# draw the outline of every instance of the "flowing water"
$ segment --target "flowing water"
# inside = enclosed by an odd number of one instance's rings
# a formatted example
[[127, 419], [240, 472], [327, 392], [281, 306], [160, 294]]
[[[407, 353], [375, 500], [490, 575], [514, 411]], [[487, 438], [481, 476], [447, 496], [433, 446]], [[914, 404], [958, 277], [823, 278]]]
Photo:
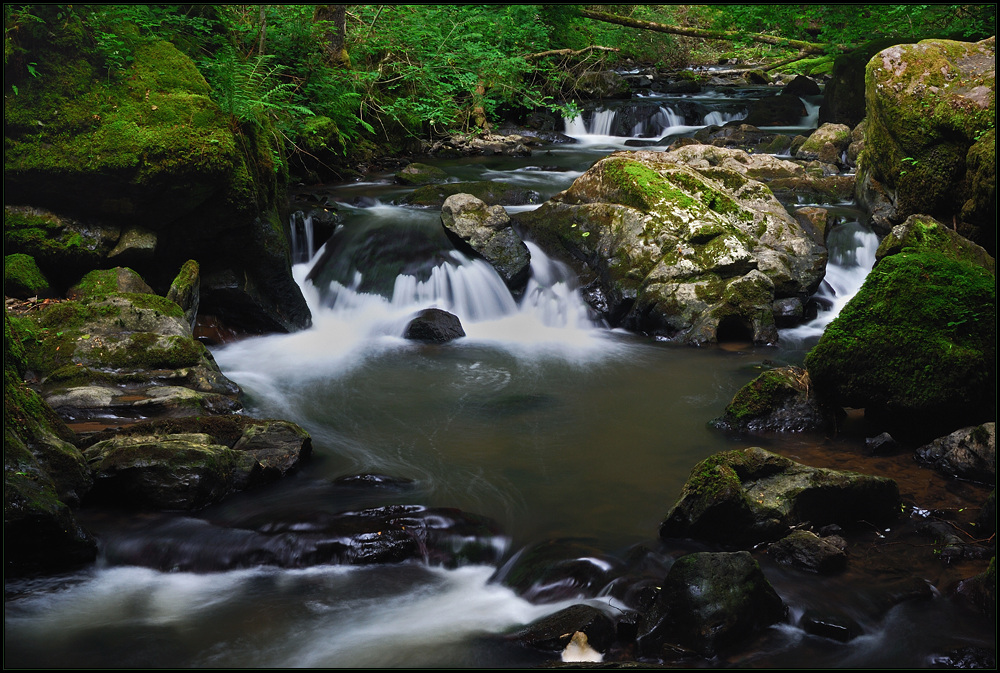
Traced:
[[[90, 569], [64, 575], [6, 583], [5, 665], [17, 667], [508, 667], [541, 665], [554, 657], [521, 650], [495, 636], [579, 601], [533, 605], [494, 580], [496, 565], [471, 565], [451, 570], [419, 563], [368, 567], [322, 566], [297, 570], [262, 567], [212, 573], [168, 572], [115, 563], [115, 545], [151, 546], [173, 535], [225, 554], [223, 530], [250, 528], [262, 521], [397, 503], [456, 508], [492, 518], [503, 532], [494, 540], [504, 561], [529, 545], [556, 539], [584, 539], [608, 558], [621, 558], [636, 544], [656, 545], [656, 529], [695, 463], [717, 451], [757, 444], [811, 464], [888, 474], [900, 478], [904, 497], [927, 509], [951, 507], [986, 494], [951, 488], [906, 458], [865, 459], [862, 435], [730, 439], [709, 427], [738, 389], [771, 363], [797, 363], [862, 281], [873, 262], [875, 236], [856, 223], [857, 212], [846, 206], [831, 239], [831, 263], [818, 299], [824, 308], [813, 322], [784, 332], [778, 348], [733, 344], [695, 349], [671, 346], [599, 324], [580, 298], [573, 274], [529, 242], [533, 275], [524, 296], [515, 301], [490, 266], [454, 251], [441, 231], [439, 211], [391, 205], [406, 190], [385, 179], [328, 188], [344, 221], [330, 242], [316, 241], [309, 218], [299, 217], [293, 229], [298, 262], [293, 270], [313, 311], [313, 327], [298, 333], [249, 339], [214, 350], [222, 370], [245, 390], [250, 415], [291, 419], [312, 433], [315, 456], [298, 475], [188, 516], [80, 512], [82, 521], [102, 537], [102, 559]], [[765, 563], [765, 570], [793, 616], [725, 665], [837, 667], [928, 666], [934, 653], [956, 646], [995, 645], [993, 630], [941, 597], [884, 611], [871, 608], [878, 583], [850, 571], [836, 578], [818, 578]], [[623, 132], [614, 119], [624, 112], [599, 107], [566, 126], [580, 143], [547, 146], [529, 158], [477, 158], [436, 162], [457, 180], [490, 179], [519, 183], [547, 198], [566, 187], [599, 157], [638, 137], [678, 136], [742, 113], [740, 101], [719, 95], [702, 102], [702, 119], [691, 119], [678, 100], [647, 100]], [[468, 337], [443, 345], [422, 345], [400, 337], [414, 312], [434, 305], [459, 315]], [[861, 624], [866, 634], [846, 645], [804, 634], [795, 619], [809, 608], [845, 613]], [[368, 472], [408, 480], [405, 488], [351, 492], [334, 486], [336, 478]], [[369, 254], [371, 241], [392, 241], [394, 249], [423, 251], [419, 260], [385, 254], [377, 267]], [[932, 564], [923, 574], [941, 589], [963, 571]], [[326, 274], [318, 287], [308, 279], [318, 263]], [[586, 601], [614, 609], [615, 599], [605, 596]], [[905, 533], [875, 530], [872, 540]]]

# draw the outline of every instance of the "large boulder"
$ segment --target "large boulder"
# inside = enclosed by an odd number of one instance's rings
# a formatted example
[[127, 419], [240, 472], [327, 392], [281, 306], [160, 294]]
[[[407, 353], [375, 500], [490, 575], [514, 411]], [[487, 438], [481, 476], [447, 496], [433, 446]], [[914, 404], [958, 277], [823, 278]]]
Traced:
[[980, 266], [995, 275], [995, 259], [983, 248], [928, 215], [912, 215], [901, 224], [897, 225], [882, 239], [876, 252], [876, 260], [904, 251], [914, 252], [931, 251], [940, 253], [952, 260], [969, 263]]
[[823, 468], [812, 468], [757, 447], [714, 454], [695, 466], [678, 499], [660, 525], [660, 538], [691, 538], [748, 548], [761, 542], [781, 539], [794, 526], [808, 522], [817, 526], [833, 523], [845, 526], [861, 521], [889, 521], [899, 515], [900, 507], [898, 487], [892, 479]]
[[[928, 39], [915, 44], [896, 45], [880, 51], [868, 63], [866, 75], [867, 118], [864, 145], [858, 168], [858, 198], [872, 214], [872, 226], [883, 233], [913, 214], [923, 213], [955, 225], [960, 233], [971, 235], [990, 252], [995, 251], [995, 219], [985, 223], [978, 219], [987, 209], [984, 196], [973, 193], [973, 182], [979, 190], [988, 189], [988, 180], [975, 180], [976, 171], [969, 171], [971, 149], [995, 124], [995, 37], [976, 43]], [[969, 199], [985, 207], [963, 207]], [[995, 195], [995, 176], [992, 183]]]
[[488, 206], [481, 200], [469, 194], [460, 193], [448, 197], [442, 207], [441, 219], [446, 233], [459, 249], [483, 258], [495, 269], [512, 292], [522, 292], [530, 274], [530, 252], [513, 228], [505, 209], [501, 205]]
[[918, 461], [933, 467], [946, 476], [995, 485], [996, 473], [995, 421], [977, 426], [962, 428], [916, 449], [916, 457]]
[[981, 266], [952, 259], [937, 250], [904, 251], [880, 259], [856, 294], [827, 328], [804, 362], [820, 400], [839, 406], [865, 409], [867, 417], [899, 437], [925, 442], [962, 427], [996, 419], [996, 336], [995, 277]]
[[5, 103], [4, 202], [20, 209], [5, 211], [5, 251], [31, 254], [54, 283], [69, 282], [90, 269], [130, 264], [163, 294], [177, 268], [188, 259], [198, 260], [205, 274], [228, 271], [243, 281], [238, 289], [247, 298], [236, 311], [229, 310], [229, 295], [203, 287], [203, 309], [248, 332], [291, 331], [309, 324], [309, 310], [291, 274], [286, 227], [281, 215], [285, 170], [268, 124], [242, 123], [213, 101], [211, 88], [190, 58], [162, 39], [137, 42], [124, 75], [109, 76], [91, 39], [78, 24], [52, 21], [21, 25], [18, 44], [43, 75], [15, 81], [18, 93]]
[[897, 43], [897, 38], [884, 38], [866, 44], [858, 48], [835, 57], [830, 77], [823, 90], [823, 100], [819, 112], [819, 124], [829, 123], [844, 124], [854, 128], [866, 117], [865, 96], [865, 76], [866, 66], [872, 57], [880, 51]]
[[604, 315], [611, 323], [684, 343], [698, 344], [733, 339], [772, 344], [778, 338], [772, 309], [775, 299], [808, 296], [817, 287], [825, 272], [826, 252], [810, 238], [764, 185], [746, 176], [751, 157], [746, 152], [708, 146], [687, 146], [668, 152], [617, 152], [599, 161], [567, 189], [533, 211], [516, 214], [515, 226], [546, 252], [574, 266], [587, 284], [596, 281], [608, 303]]
[[786, 618], [787, 608], [748, 551], [732, 552], [699, 552], [683, 556], [676, 561], [665, 577], [655, 603], [640, 625], [639, 646], [641, 654], [648, 657], [660, 657], [664, 647], [676, 643], [699, 652], [703, 657], [712, 657], [752, 635]]

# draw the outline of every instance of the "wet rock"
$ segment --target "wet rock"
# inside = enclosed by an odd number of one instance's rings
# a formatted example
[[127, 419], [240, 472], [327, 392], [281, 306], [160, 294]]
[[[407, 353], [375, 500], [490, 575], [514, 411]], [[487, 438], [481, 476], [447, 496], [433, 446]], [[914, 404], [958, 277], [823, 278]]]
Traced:
[[243, 416], [168, 419], [136, 423], [119, 430], [96, 433], [83, 444], [85, 456], [94, 476], [94, 487], [88, 497], [93, 501], [119, 506], [166, 510], [195, 510], [220, 501], [231, 494], [276, 480], [297, 469], [312, 454], [311, 438], [301, 427], [287, 421], [255, 419]]
[[332, 483], [339, 486], [368, 490], [368, 489], [405, 490], [412, 488], [415, 482], [411, 479], [387, 475], [368, 473], [365, 474], [347, 475], [334, 479]]
[[137, 518], [135, 528], [125, 531], [109, 531], [101, 536], [108, 562], [168, 570], [211, 572], [264, 565], [285, 568], [303, 568], [326, 564], [363, 565], [417, 561], [427, 564], [451, 567], [467, 564], [495, 563], [505, 544], [494, 521], [479, 516], [449, 508], [429, 508], [418, 505], [390, 505], [382, 507], [335, 513], [316, 513], [307, 519], [300, 518], [271, 522], [260, 526], [232, 528], [186, 517], [157, 518], [156, 514]]
[[500, 581], [525, 599], [535, 603], [548, 603], [569, 599], [593, 596], [610, 581], [617, 564], [605, 557], [603, 553], [582, 541], [574, 540], [556, 540], [539, 544], [521, 551], [496, 572], [492, 581]]
[[129, 227], [123, 231], [115, 246], [107, 255], [108, 261], [118, 265], [140, 265], [151, 260], [155, 254], [157, 243], [157, 233], [141, 227]]
[[997, 669], [997, 664], [995, 651], [980, 647], [969, 646], [947, 651], [943, 653], [930, 656], [928, 660], [928, 667], [933, 668], [960, 669]]
[[569, 644], [575, 633], [583, 633], [586, 638], [586, 643], [600, 653], [606, 652], [615, 638], [615, 622], [601, 610], [593, 606], [580, 604], [569, 607], [540, 619], [509, 635], [507, 637], [526, 646], [545, 651], [554, 652], [563, 651]]
[[778, 95], [758, 99], [751, 104], [748, 114], [744, 121], [748, 124], [759, 127], [774, 126], [783, 126], [798, 125], [808, 112], [799, 96], [782, 92]]
[[835, 542], [843, 542], [842, 538], [832, 537], [822, 538], [814, 533], [803, 530], [796, 530], [780, 540], [768, 545], [767, 554], [781, 564], [820, 574], [834, 574], [843, 570], [847, 563], [847, 556], [843, 547]]
[[184, 316], [193, 331], [196, 324], [200, 300], [200, 268], [196, 260], [187, 260], [173, 281], [166, 296], [168, 300], [177, 304], [184, 312]]
[[446, 311], [434, 308], [421, 310], [407, 325], [402, 336], [411, 340], [432, 343], [443, 343], [466, 336], [458, 317]]
[[866, 438], [865, 443], [865, 451], [867, 455], [874, 456], [885, 456], [898, 454], [904, 449], [889, 433], [883, 432], [877, 436]]
[[797, 75], [791, 81], [784, 85], [783, 93], [791, 95], [802, 96], [813, 96], [822, 94], [822, 90], [815, 80], [803, 75]]
[[995, 275], [995, 260], [986, 250], [928, 215], [911, 215], [901, 224], [894, 226], [887, 236], [881, 241], [876, 252], [876, 261], [904, 251], [936, 251], [953, 260], [978, 265]]
[[863, 634], [863, 629], [855, 620], [843, 615], [826, 613], [811, 609], [806, 611], [800, 619], [799, 625], [806, 633], [846, 643]]
[[959, 582], [954, 590], [955, 594], [988, 617], [995, 620], [997, 605], [996, 582], [996, 560], [994, 555], [990, 560], [987, 570], [977, 575]]
[[847, 149], [851, 141], [851, 128], [845, 125], [828, 123], [822, 125], [808, 137], [806, 141], [794, 152], [797, 158], [807, 160], [818, 160], [828, 164], [840, 164], [842, 155]]
[[735, 552], [699, 552], [683, 556], [674, 563], [663, 582], [663, 587], [655, 606], [645, 617], [639, 632], [639, 651], [643, 656], [659, 658], [664, 648], [673, 642], [695, 650], [705, 657], [711, 657], [750, 636], [785, 618], [788, 610], [748, 551]]
[[743, 432], [789, 432], [822, 431], [834, 429], [842, 412], [820, 403], [811, 387], [808, 372], [800, 367], [788, 366], [768, 370], [739, 390], [731, 402], [727, 405], [723, 416], [711, 423], [717, 428]]
[[488, 206], [481, 200], [469, 194], [459, 193], [448, 197], [443, 204], [441, 216], [443, 226], [450, 239], [461, 249], [483, 258], [496, 270], [509, 288], [515, 292], [523, 290], [530, 274], [530, 254], [527, 247], [513, 228], [509, 217], [502, 206]]
[[963, 428], [916, 449], [916, 456], [919, 461], [932, 467], [949, 477], [958, 478], [989, 484], [996, 484], [995, 423], [990, 422], [978, 426]]
[[817, 526], [835, 523], [846, 526], [863, 520], [873, 522], [894, 520], [900, 512], [899, 488], [892, 479], [849, 472], [809, 467], [760, 448], [753, 448], [718, 453], [696, 465], [684, 486], [680, 496], [660, 526], [660, 538], [692, 538], [744, 547], [783, 538], [791, 527], [807, 522]]
[[811, 206], [795, 209], [794, 214], [796, 219], [813, 238], [819, 244], [825, 245], [827, 232], [833, 224], [831, 215], [828, 209], [820, 207]]

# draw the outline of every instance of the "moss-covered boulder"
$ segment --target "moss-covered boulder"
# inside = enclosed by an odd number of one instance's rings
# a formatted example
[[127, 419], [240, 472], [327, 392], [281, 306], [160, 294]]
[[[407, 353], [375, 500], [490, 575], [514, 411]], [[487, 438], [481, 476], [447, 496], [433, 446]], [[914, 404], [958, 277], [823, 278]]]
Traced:
[[839, 411], [822, 405], [816, 398], [806, 370], [800, 367], [788, 366], [771, 369], [761, 374], [738, 391], [726, 408], [722, 417], [712, 422], [717, 428], [744, 432], [780, 432], [829, 431], [836, 430]]
[[[34, 255], [41, 269], [50, 275], [50, 258], [76, 257], [80, 264], [56, 270], [77, 276], [87, 270], [129, 262], [162, 293], [183, 261], [196, 258], [206, 271], [228, 270], [245, 279], [242, 290], [252, 296], [253, 311], [232, 314], [230, 321], [253, 332], [287, 331], [308, 325], [309, 311], [291, 275], [286, 226], [279, 212], [283, 196], [284, 168], [273, 135], [258, 125], [242, 122], [221, 109], [194, 62], [168, 42], [150, 39], [135, 42], [131, 61], [121, 74], [108, 74], [83, 27], [73, 21], [20, 26], [19, 46], [40, 76], [17, 81], [17, 95], [8, 95], [5, 104], [4, 200], [7, 205], [46, 210], [57, 219], [86, 222], [86, 228], [108, 230], [96, 246], [74, 228], [38, 221], [16, 223], [14, 235], [4, 234], [25, 248], [11, 251]], [[202, 298], [213, 315], [227, 316], [226, 297], [206, 292]], [[29, 247], [51, 249], [42, 255]]]
[[[748, 178], [745, 171], [752, 160], [746, 152], [708, 146], [685, 146], [670, 152], [617, 152], [599, 161], [566, 190], [535, 210], [514, 215], [515, 227], [546, 252], [576, 267], [586, 283], [597, 281], [609, 305], [602, 311], [611, 323], [685, 343], [697, 344], [732, 339], [771, 343], [778, 338], [772, 308], [775, 299], [808, 296], [818, 285], [825, 271], [826, 252], [809, 237], [762, 183]], [[744, 170], [729, 167], [728, 163], [740, 164]]]
[[[979, 231], [977, 241], [991, 252], [995, 249], [995, 222], [979, 222], [973, 210], [963, 211], [964, 204], [972, 197], [971, 175], [968, 170], [969, 149], [995, 124], [995, 38], [976, 43], [926, 39], [916, 44], [896, 45], [879, 52], [868, 63], [866, 75], [866, 99], [868, 111], [864, 148], [858, 164], [858, 197], [872, 213], [873, 226], [884, 233], [913, 214], [927, 214], [945, 222], [954, 223], [959, 232], [969, 236]], [[992, 239], [983, 236], [985, 226], [994, 232]]]
[[912, 215], [901, 224], [894, 227], [888, 235], [883, 238], [876, 252], [876, 260], [904, 251], [913, 252], [931, 251], [940, 253], [952, 260], [969, 263], [980, 266], [995, 275], [995, 259], [983, 248], [928, 215]]
[[232, 412], [240, 409], [239, 388], [222, 374], [208, 350], [192, 336], [191, 324], [178, 304], [152, 293], [136, 272], [127, 269], [109, 269], [89, 273], [70, 290], [75, 299], [41, 305], [25, 316], [33, 337], [26, 351], [27, 367], [47, 402], [65, 417], [80, 420], [93, 417], [122, 418]]
[[927, 441], [959, 428], [996, 419], [996, 337], [995, 276], [980, 266], [952, 259], [938, 251], [902, 252], [879, 260], [861, 288], [830, 325], [804, 361], [819, 398], [840, 407], [864, 408], [873, 421], [882, 423], [893, 435]]
[[32, 257], [21, 252], [4, 256], [4, 296], [23, 299], [52, 296], [52, 291], [48, 280], [40, 270]]
[[823, 100], [819, 112], [819, 123], [845, 124], [853, 128], [859, 124], [866, 116], [865, 94], [865, 79], [866, 65], [875, 54], [899, 42], [894, 38], [886, 38], [870, 42], [858, 48], [835, 57], [829, 78], [823, 90]]
[[11, 574], [58, 570], [93, 561], [97, 548], [95, 539], [77, 523], [69, 507], [79, 504], [92, 485], [92, 480], [80, 453], [71, 442], [75, 436], [36, 392], [27, 387], [22, 380], [27, 368], [22, 342], [30, 340], [30, 331], [23, 331], [21, 319], [12, 320], [5, 310], [4, 362], [4, 571]]
[[900, 512], [899, 488], [892, 479], [849, 472], [809, 467], [760, 448], [753, 448], [716, 453], [694, 467], [678, 499], [660, 525], [660, 538], [691, 538], [741, 547], [750, 547], [760, 542], [781, 539], [794, 526], [807, 522], [820, 526], [832, 523], [847, 526], [863, 521], [892, 521]]
[[530, 274], [530, 251], [513, 228], [509, 217], [501, 205], [490, 206], [470, 194], [461, 193], [449, 196], [442, 206], [441, 220], [446, 233], [458, 248], [486, 260], [497, 272], [511, 291], [517, 293], [523, 290]]

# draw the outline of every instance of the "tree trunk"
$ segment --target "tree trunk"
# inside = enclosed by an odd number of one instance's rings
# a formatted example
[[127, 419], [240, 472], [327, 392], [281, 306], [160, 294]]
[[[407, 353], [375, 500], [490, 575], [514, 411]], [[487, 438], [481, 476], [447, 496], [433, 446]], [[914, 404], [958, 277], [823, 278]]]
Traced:
[[346, 5], [318, 5], [314, 11], [313, 22], [326, 22], [322, 38], [327, 62], [332, 66], [344, 68], [350, 68], [350, 59], [346, 49]]
[[[764, 34], [746, 33], [739, 31], [718, 31], [679, 27], [670, 25], [635, 19], [587, 9], [581, 9], [580, 14], [586, 18], [628, 27], [705, 39], [726, 40], [747, 39], [753, 41], [798, 49], [804, 53], [824, 53], [829, 45], [784, 38]], [[840, 47], [842, 51], [847, 47]]]

